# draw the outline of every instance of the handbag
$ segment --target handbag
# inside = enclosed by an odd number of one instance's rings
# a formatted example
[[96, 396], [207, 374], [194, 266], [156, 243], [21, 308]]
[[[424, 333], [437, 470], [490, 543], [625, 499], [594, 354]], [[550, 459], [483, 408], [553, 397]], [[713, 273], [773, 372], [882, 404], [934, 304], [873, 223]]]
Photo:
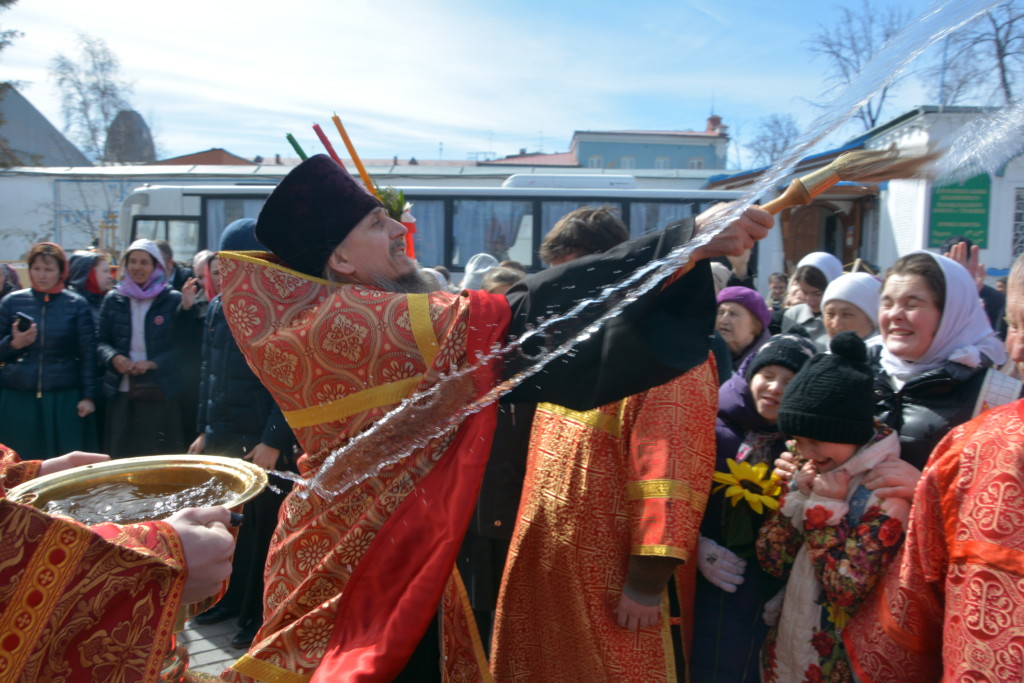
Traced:
[[129, 376], [129, 385], [128, 396], [129, 400], [151, 403], [164, 403], [166, 399], [163, 389], [158, 379], [151, 373], [146, 373], [142, 375]]

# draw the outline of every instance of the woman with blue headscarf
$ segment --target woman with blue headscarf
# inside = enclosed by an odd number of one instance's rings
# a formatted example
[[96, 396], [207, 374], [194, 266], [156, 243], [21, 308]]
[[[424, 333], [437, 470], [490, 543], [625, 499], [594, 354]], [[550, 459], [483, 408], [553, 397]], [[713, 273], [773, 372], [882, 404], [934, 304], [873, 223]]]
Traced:
[[178, 401], [181, 389], [176, 370], [182, 360], [174, 334], [175, 318], [182, 303], [182, 295], [167, 284], [166, 268], [159, 247], [150, 240], [140, 239], [131, 244], [122, 257], [123, 280], [105, 298], [101, 307], [98, 351], [105, 370], [103, 389], [109, 403], [106, 425], [104, 449], [114, 458], [180, 452], [184, 448]]

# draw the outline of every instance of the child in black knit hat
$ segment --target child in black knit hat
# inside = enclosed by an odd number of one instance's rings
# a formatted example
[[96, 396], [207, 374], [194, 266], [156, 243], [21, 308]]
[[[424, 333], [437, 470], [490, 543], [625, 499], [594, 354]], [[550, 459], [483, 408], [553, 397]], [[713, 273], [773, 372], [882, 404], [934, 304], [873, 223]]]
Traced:
[[780, 615], [762, 649], [762, 681], [853, 681], [853, 676], [841, 638], [842, 628], [885, 571], [900, 546], [909, 512], [908, 501], [896, 498], [880, 499], [861, 482], [868, 471], [882, 462], [899, 459], [898, 434], [874, 421], [872, 378], [863, 341], [853, 332], [842, 332], [831, 341], [831, 353], [814, 356], [787, 386], [778, 413], [779, 430], [791, 438], [791, 451], [776, 461], [776, 474], [789, 484], [778, 509], [762, 525], [757, 542], [757, 557], [766, 571], [787, 581]]

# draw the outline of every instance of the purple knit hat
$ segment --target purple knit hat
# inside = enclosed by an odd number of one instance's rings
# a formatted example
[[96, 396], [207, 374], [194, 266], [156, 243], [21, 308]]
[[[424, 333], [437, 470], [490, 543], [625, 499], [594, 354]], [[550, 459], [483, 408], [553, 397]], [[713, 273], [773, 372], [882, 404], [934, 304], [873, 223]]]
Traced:
[[289, 172], [268, 198], [261, 211], [255, 229], [256, 238], [292, 268], [309, 275], [320, 276], [333, 250], [366, 215], [383, 204], [365, 189], [341, 166], [326, 155], [321, 154], [310, 157]]
[[762, 296], [757, 292], [747, 287], [739, 286], [731, 286], [723, 289], [717, 296], [717, 303], [730, 302], [738, 303], [752, 313], [761, 324], [764, 330], [769, 328], [771, 321], [771, 314]]

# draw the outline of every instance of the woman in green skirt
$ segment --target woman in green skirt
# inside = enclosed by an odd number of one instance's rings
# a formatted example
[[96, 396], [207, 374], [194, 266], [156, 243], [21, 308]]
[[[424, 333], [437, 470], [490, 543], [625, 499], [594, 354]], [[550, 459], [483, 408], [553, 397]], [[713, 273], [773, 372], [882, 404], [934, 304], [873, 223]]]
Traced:
[[0, 439], [28, 459], [46, 459], [76, 450], [96, 450], [97, 430], [93, 417], [97, 387], [96, 342], [95, 328], [88, 303], [79, 294], [63, 289], [68, 260], [62, 248], [55, 244], [44, 242], [33, 246], [26, 259], [31, 287], [10, 293], [0, 301], [0, 383]]

